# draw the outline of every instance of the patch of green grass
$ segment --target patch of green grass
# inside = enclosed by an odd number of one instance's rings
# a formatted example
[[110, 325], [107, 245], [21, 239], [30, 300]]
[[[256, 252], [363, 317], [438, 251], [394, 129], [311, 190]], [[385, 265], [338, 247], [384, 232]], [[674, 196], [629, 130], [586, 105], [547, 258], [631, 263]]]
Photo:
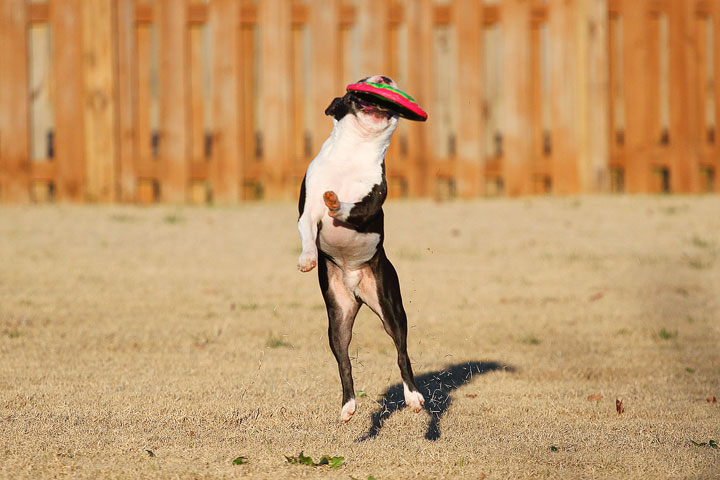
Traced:
[[176, 214], [168, 214], [170, 215], [166, 215], [163, 219], [164, 222], [168, 224], [176, 224], [180, 223], [184, 221], [184, 218]]
[[20, 337], [20, 333], [19, 330], [15, 329], [11, 329], [4, 332], [7, 336], [9, 338], [14, 339]]
[[292, 348], [291, 344], [279, 338], [275, 337], [269, 337], [266, 342], [266, 346], [269, 348]]
[[399, 259], [414, 261], [417, 261], [421, 259], [421, 253], [417, 251], [401, 248], [396, 254]]
[[206, 334], [201, 334], [199, 335], [192, 335], [193, 343], [194, 346], [200, 348], [204, 347], [208, 345], [213, 342], [214, 339], [209, 336]]
[[680, 206], [667, 206], [661, 207], [659, 208], [660, 212], [666, 215], [674, 215], [683, 212], [687, 211], [690, 207], [687, 205], [682, 205]]
[[532, 335], [528, 335], [520, 339], [520, 342], [527, 345], [539, 345], [541, 342], [538, 338]]
[[669, 330], [664, 327], [660, 329], [659, 333], [659, 337], [664, 340], [670, 340], [675, 338], [679, 335], [677, 330]]
[[687, 262], [690, 267], [694, 269], [700, 270], [707, 269], [711, 267], [713, 262], [696, 257], [688, 257]]
[[695, 373], [695, 369], [688, 367], [687, 368], [686, 366], [685, 371], [690, 374], [694, 374]]
[[464, 467], [468, 465], [469, 463], [468, 459], [464, 457], [460, 457], [457, 461], [456, 459], [455, 465], [459, 467]]
[[111, 214], [109, 218], [110, 218], [111, 221], [122, 223], [127, 223], [132, 222], [137, 220], [137, 217], [132, 216], [127, 214], [119, 213], [115, 213], [117, 214]]
[[253, 311], [258, 310], [259, 306], [259, 304], [255, 302], [250, 302], [248, 303], [242, 303], [236, 306], [241, 310], [246, 311]]
[[712, 244], [711, 242], [704, 239], [697, 235], [693, 235], [693, 236], [690, 241], [691, 241], [692, 245], [696, 247], [706, 249], [704, 248], [708, 248], [713, 245]]

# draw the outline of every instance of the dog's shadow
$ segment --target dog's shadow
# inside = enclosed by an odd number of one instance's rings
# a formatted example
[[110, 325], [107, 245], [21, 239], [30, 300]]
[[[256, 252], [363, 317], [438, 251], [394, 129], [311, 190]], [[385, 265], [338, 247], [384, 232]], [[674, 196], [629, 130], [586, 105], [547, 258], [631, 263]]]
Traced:
[[[451, 393], [458, 388], [472, 381], [474, 376], [498, 370], [514, 371], [512, 367], [496, 362], [484, 362], [470, 361], [449, 366], [441, 370], [426, 373], [416, 377], [416, 382], [425, 399], [424, 409], [430, 414], [431, 420], [424, 438], [433, 441], [440, 439], [440, 421], [452, 402]], [[361, 442], [378, 436], [386, 420], [395, 412], [405, 407], [403, 385], [399, 383], [389, 387], [383, 395], [383, 399], [379, 404], [379, 409], [372, 415], [370, 431], [356, 441]]]

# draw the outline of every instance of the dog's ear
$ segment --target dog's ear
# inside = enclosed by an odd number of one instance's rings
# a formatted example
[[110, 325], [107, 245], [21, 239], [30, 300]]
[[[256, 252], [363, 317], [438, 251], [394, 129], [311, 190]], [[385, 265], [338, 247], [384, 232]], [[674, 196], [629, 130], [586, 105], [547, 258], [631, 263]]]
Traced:
[[348, 112], [348, 105], [345, 97], [336, 97], [326, 109], [325, 111], [325, 115], [332, 116], [338, 121], [344, 117]]

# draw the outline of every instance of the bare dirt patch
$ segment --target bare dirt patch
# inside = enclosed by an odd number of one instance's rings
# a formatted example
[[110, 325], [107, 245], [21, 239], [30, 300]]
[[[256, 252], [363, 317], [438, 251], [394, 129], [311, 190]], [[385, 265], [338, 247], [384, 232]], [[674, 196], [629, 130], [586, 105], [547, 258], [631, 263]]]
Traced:
[[[393, 344], [367, 308], [360, 312], [351, 349], [359, 408], [349, 425], [339, 424], [340, 388], [336, 365], [326, 341], [326, 319], [315, 273], [303, 274], [294, 269], [299, 251], [294, 207], [290, 203], [217, 208], [95, 206], [1, 207], [0, 216], [0, 477], [142, 478], [429, 478], [716, 477], [720, 472], [720, 453], [709, 441], [720, 442], [720, 407], [707, 399], [720, 394], [720, 198], [676, 196], [498, 200], [447, 203], [391, 202], [386, 206], [386, 248], [399, 273], [410, 324], [409, 351], [427, 403], [419, 415], [404, 409]], [[334, 469], [287, 463], [301, 452], [313, 458], [344, 456], [343, 466]]]

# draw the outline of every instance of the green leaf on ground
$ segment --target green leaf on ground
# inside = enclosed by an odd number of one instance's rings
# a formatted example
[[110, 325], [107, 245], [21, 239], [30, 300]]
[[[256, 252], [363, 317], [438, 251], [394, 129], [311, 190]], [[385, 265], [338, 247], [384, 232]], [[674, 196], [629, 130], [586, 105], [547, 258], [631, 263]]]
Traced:
[[235, 459], [234, 459], [232, 463], [235, 465], [240, 465], [248, 463], [248, 461], [246, 457], [240, 456]]
[[714, 449], [718, 449], [718, 445], [716, 441], [712, 439], [707, 442], [696, 442], [692, 440], [689, 441], [695, 446], [698, 447], [703, 447], [708, 446]]
[[344, 457], [339, 456], [335, 457], [330, 457], [327, 455], [322, 456], [319, 462], [314, 462], [311, 457], [304, 455], [302, 450], [297, 457], [293, 457], [285, 456], [288, 463], [295, 464], [302, 464], [315, 467], [323, 465], [327, 465], [331, 468], [339, 468], [344, 462]]
[[553, 445], [551, 445], [550, 448], [551, 451], [554, 452], [558, 452], [559, 450], [559, 448], [557, 446]]
[[357, 396], [361, 398], [367, 396], [367, 393], [363, 390], [359, 390], [357, 394]]
[[678, 335], [678, 331], [676, 330], [669, 330], [663, 327], [659, 332], [659, 336], [664, 340], [668, 340], [676, 338]]

